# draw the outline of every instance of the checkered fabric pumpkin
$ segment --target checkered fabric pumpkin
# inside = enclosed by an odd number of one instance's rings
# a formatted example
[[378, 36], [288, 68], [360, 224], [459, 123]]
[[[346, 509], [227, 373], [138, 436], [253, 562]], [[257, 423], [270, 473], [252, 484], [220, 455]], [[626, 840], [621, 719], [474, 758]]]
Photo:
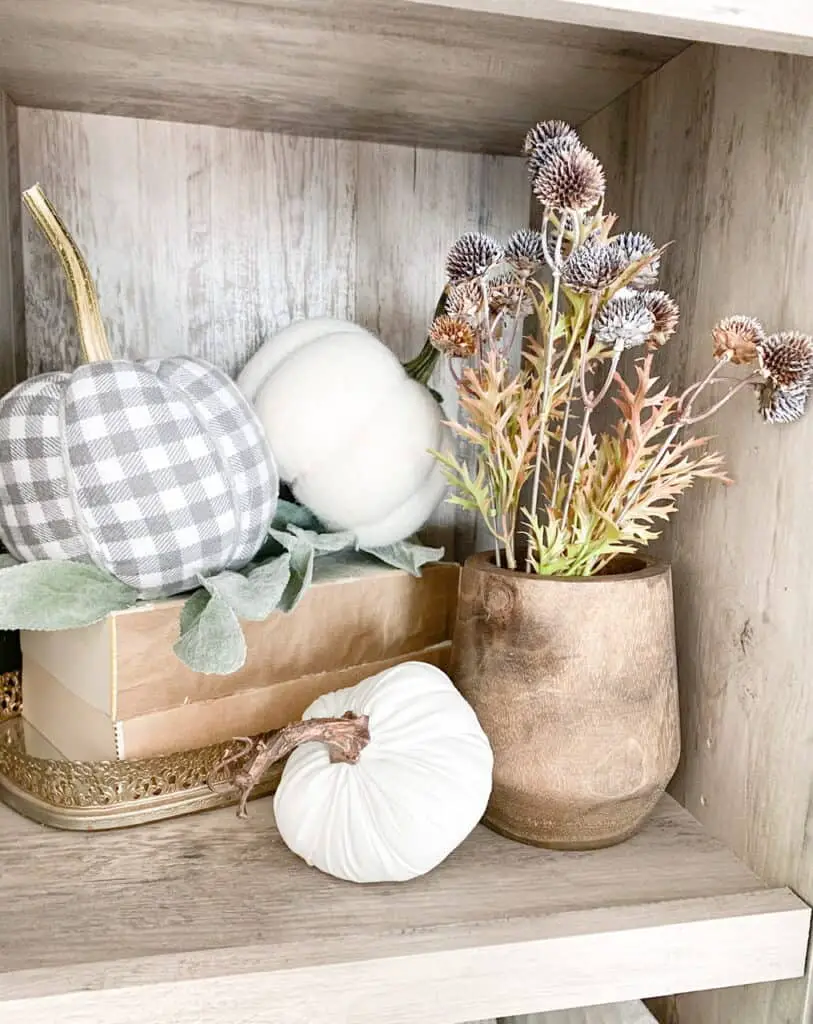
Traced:
[[258, 419], [232, 381], [216, 368], [199, 359], [181, 356], [163, 360], [93, 362], [71, 373], [51, 373], [23, 382], [0, 401], [0, 539], [18, 560], [67, 559], [93, 562], [148, 596], [170, 595], [196, 586], [196, 576], [245, 565], [260, 547], [274, 513], [278, 484], [273, 460]]
[[198, 577], [245, 565], [260, 548], [275, 513], [279, 482], [275, 462], [258, 417], [234, 383], [221, 371], [201, 359], [185, 356], [137, 362], [112, 359], [91, 276], [81, 253], [39, 185], [23, 193], [24, 203], [61, 260], [72, 295], [82, 350], [87, 363], [71, 373], [48, 373], [23, 382], [0, 400], [0, 540], [18, 561], [69, 560], [92, 562], [148, 597], [168, 596], [198, 586]]

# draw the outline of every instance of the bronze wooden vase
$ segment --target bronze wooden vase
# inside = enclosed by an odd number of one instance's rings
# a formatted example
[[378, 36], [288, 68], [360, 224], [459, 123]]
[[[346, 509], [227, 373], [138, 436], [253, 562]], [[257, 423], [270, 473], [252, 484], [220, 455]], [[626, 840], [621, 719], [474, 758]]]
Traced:
[[544, 577], [496, 568], [491, 554], [471, 556], [463, 568], [452, 656], [452, 678], [477, 714], [494, 750], [494, 786], [484, 823], [512, 839], [556, 849], [590, 849], [619, 843], [636, 832], [656, 805], [678, 764], [680, 744], [671, 572], [669, 566], [635, 559], [629, 572], [586, 578]]

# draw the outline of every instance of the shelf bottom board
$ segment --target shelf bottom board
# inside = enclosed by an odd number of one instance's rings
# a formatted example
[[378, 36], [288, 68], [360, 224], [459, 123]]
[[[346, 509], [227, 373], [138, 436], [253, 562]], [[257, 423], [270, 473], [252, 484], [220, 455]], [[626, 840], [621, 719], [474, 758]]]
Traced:
[[0, 903], [4, 907], [0, 943], [0, 1019], [5, 1024], [104, 1021], [108, 1024], [212, 1024], [227, 1019], [237, 1024], [273, 1019], [276, 1024], [405, 1024], [416, 1020], [441, 1024], [555, 1010], [802, 976], [810, 921], [810, 909], [787, 889], [767, 887], [670, 798], [665, 797], [642, 832], [624, 844], [602, 851], [563, 853], [522, 846], [479, 827], [441, 867], [411, 883], [359, 886], [340, 882], [309, 868], [285, 847], [274, 825], [272, 800], [257, 800], [242, 823], [231, 808], [158, 823], [136, 830], [90, 834], [45, 830], [0, 806]]

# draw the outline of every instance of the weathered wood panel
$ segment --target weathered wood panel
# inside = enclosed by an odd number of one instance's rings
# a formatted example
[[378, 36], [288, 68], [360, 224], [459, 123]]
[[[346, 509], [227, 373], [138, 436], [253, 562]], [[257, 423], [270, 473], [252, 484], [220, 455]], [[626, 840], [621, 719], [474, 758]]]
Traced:
[[[813, 654], [810, 607], [813, 549], [810, 538], [813, 486], [809, 453], [813, 444], [813, 412], [799, 424], [773, 428], [760, 422], [752, 395], [744, 394], [709, 423], [736, 482], [732, 487], [701, 485], [683, 501], [681, 511], [661, 549], [674, 565], [685, 757], [672, 791], [713, 831], [769, 880], [786, 883], [813, 901], [813, 791], [811, 787], [813, 695], [808, 676]], [[608, 162], [611, 202], [628, 222], [662, 240], [677, 239], [666, 261], [664, 280], [683, 306], [683, 327], [664, 352], [664, 375], [682, 384], [698, 377], [710, 363], [709, 330], [718, 318], [735, 311], [756, 315], [771, 329], [813, 330], [813, 254], [810, 227], [813, 222], [813, 60], [699, 46], [682, 55], [589, 124], [584, 136]], [[813, 1009], [801, 982], [682, 997], [678, 1002], [680, 1024], [811, 1024]]]
[[641, 1002], [636, 1001], [598, 1006], [513, 1017], [499, 1018], [496, 1024], [654, 1024], [655, 1019]]
[[55, 833], [0, 808], [0, 905], [0, 1019], [7, 1024], [220, 1024], [224, 1019], [239, 1024], [440, 1024], [619, 1001], [683, 986], [695, 988], [793, 975], [801, 971], [810, 911], [785, 889], [769, 889], [667, 796], [640, 835], [614, 848], [575, 855], [526, 847], [479, 827], [441, 867], [409, 883], [352, 886], [310, 869], [286, 848], [274, 826], [271, 800], [256, 800], [246, 821], [237, 822], [233, 808], [106, 834]]
[[[482, 156], [103, 116], [25, 109], [19, 111], [22, 185], [41, 181], [85, 252], [95, 278], [114, 354], [131, 357], [184, 351], [204, 356], [233, 374], [265, 338], [297, 317], [327, 315], [354, 319], [373, 330], [404, 359], [418, 353], [444, 280], [444, 256], [455, 238], [468, 229], [485, 229], [503, 237], [528, 222], [529, 197], [523, 164], [518, 158]], [[27, 217], [23, 229], [29, 373], [75, 365], [79, 356], [69, 297], [56, 259]], [[426, 536], [454, 553], [456, 544], [472, 547], [473, 521], [441, 505]], [[454, 388], [444, 369], [433, 383], [445, 397], [447, 413], [454, 415]]]
[[8, 97], [0, 90], [0, 394], [4, 393], [25, 375], [25, 358], [22, 258], [17, 137], [17, 109]]
[[414, 145], [515, 154], [529, 124], [542, 117], [566, 117], [578, 123], [597, 111], [687, 46], [681, 41], [623, 32], [409, 4], [399, 0], [119, 0], [37, 0], [0, 0], [0, 85], [22, 106], [66, 109]]
[[737, 0], [728, 4], [715, 0], [625, 0], [407, 0], [407, 2], [528, 18], [548, 19], [552, 21], [673, 36], [691, 40], [813, 55], [813, 7], [805, 0], [782, 0], [774, 5], [761, 0]]

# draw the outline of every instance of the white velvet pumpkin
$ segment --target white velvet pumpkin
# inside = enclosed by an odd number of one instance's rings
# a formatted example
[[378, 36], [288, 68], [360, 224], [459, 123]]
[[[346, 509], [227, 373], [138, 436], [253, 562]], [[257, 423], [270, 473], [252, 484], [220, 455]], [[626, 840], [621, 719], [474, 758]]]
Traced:
[[448, 449], [452, 439], [442, 421], [442, 410], [425, 387], [409, 378], [395, 355], [373, 335], [358, 326], [345, 321], [323, 318], [295, 322], [268, 340], [248, 363], [236, 383], [254, 405], [265, 430], [282, 479], [290, 485], [296, 497], [332, 529], [352, 531], [363, 546], [382, 546], [409, 537], [421, 527], [445, 494], [445, 480], [429, 449]]
[[426, 663], [411, 662], [393, 667], [355, 686], [319, 697], [307, 710], [302, 718], [334, 718], [349, 712], [369, 716], [370, 741], [355, 764], [331, 763], [327, 746], [315, 741], [295, 749], [286, 764], [274, 802], [277, 825], [286, 844], [307, 863], [338, 878], [361, 883], [409, 880], [435, 868], [465, 839], [483, 815], [491, 792], [493, 759], [490, 745], [473, 711], [443, 671]]

